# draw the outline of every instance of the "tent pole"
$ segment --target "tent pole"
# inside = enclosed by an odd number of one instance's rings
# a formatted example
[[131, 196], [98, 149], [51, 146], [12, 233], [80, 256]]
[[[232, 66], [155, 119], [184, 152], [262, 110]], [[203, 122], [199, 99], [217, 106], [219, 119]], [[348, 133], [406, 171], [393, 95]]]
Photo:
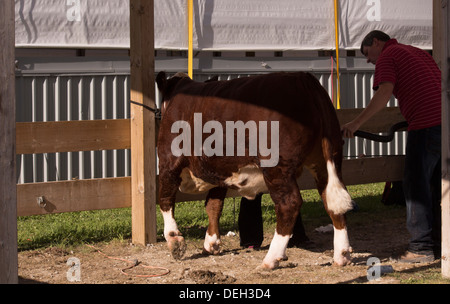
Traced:
[[187, 0], [188, 4], [188, 74], [191, 79], [193, 79], [193, 0]]
[[335, 29], [336, 59], [336, 64], [337, 84], [337, 101], [336, 105], [337, 109], [340, 109], [340, 81], [339, 60], [339, 32], [338, 11], [338, 0], [334, 0], [334, 13]]

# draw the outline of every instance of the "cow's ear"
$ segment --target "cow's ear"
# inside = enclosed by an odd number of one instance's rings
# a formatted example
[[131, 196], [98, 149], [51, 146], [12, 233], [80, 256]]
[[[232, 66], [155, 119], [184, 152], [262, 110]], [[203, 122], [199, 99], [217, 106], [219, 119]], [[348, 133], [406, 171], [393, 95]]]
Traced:
[[162, 72], [159, 72], [156, 78], [156, 82], [159, 90], [161, 91], [159, 92], [164, 92], [165, 89], [167, 84], [167, 77], [165, 72], [164, 71], [160, 71]]

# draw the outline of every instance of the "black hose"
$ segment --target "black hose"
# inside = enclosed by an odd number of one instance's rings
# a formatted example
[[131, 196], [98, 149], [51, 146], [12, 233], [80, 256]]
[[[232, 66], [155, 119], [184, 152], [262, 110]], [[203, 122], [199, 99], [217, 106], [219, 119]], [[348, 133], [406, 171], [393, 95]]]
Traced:
[[371, 133], [363, 131], [358, 130], [354, 132], [354, 136], [360, 137], [371, 140], [379, 142], [384, 142], [384, 143], [392, 141], [394, 137], [394, 133], [399, 130], [407, 127], [408, 125], [409, 124], [405, 121], [394, 124], [390, 129], [387, 135], [378, 135]]

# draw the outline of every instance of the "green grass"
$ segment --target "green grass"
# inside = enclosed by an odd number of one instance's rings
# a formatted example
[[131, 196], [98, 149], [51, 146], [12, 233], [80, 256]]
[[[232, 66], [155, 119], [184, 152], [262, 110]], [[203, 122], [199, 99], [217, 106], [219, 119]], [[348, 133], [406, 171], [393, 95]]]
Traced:
[[18, 217], [18, 247], [19, 251], [54, 246], [64, 247], [74, 245], [92, 242], [105, 241], [116, 239], [125, 239], [131, 237], [131, 211], [129, 207], [124, 209], [89, 211], [67, 213], [37, 216]]
[[[85, 243], [127, 239], [131, 237], [131, 212], [130, 208], [77, 212], [38, 216], [18, 217], [18, 245], [20, 251], [55, 246], [66, 247]], [[187, 238], [203, 238], [208, 224], [208, 218], [202, 201], [177, 203], [175, 212], [178, 225]], [[361, 211], [366, 212], [372, 216], [378, 216], [377, 214], [389, 212], [389, 208], [379, 203], [384, 184], [367, 184], [369, 185], [352, 186], [348, 187], [352, 198], [357, 201]], [[330, 222], [319, 196], [316, 190], [301, 191], [304, 202], [302, 209], [302, 214], [305, 224], [315, 226]], [[232, 230], [237, 230], [237, 223], [240, 199], [226, 199], [222, 216], [220, 220], [221, 230], [225, 232]], [[276, 223], [274, 205], [269, 195], [264, 195], [262, 201], [264, 227], [266, 231], [273, 231]], [[162, 238], [163, 222], [161, 214], [157, 211], [157, 221], [158, 237]]]

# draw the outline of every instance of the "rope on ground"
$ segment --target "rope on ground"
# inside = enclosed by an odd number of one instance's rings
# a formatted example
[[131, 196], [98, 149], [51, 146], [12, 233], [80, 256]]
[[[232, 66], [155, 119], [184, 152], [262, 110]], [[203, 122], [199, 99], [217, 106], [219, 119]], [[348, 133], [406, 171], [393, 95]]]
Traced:
[[[109, 256], [104, 253], [100, 250], [92, 245], [87, 244], [85, 245], [95, 250], [102, 255], [109, 259], [117, 260], [126, 262], [132, 264], [131, 266], [121, 269], [121, 273], [128, 276], [138, 277], [143, 278], [158, 277], [166, 275], [171, 272], [170, 271], [170, 270], [164, 267], [155, 266], [143, 265], [137, 260], [130, 260], [114, 257]], [[164, 272], [157, 274], [152, 274], [144, 275], [136, 274], [132, 274], [125, 272], [137, 266], [139, 265], [145, 268], [152, 269], [162, 270]]]

